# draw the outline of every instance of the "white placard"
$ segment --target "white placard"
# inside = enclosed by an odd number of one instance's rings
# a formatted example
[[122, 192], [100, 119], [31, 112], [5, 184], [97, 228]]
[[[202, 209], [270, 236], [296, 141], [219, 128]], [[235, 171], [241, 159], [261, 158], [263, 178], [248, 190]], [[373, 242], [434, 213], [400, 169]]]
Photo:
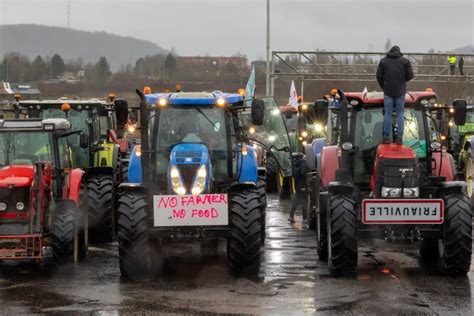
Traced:
[[154, 226], [159, 227], [190, 226], [217, 226], [228, 225], [228, 198], [227, 194], [204, 194], [200, 195], [153, 195]]
[[390, 199], [367, 199], [363, 201], [363, 212], [362, 220], [364, 224], [439, 224], [443, 223], [444, 201], [440, 199], [431, 199], [427, 200], [419, 199], [398, 199], [394, 200]]

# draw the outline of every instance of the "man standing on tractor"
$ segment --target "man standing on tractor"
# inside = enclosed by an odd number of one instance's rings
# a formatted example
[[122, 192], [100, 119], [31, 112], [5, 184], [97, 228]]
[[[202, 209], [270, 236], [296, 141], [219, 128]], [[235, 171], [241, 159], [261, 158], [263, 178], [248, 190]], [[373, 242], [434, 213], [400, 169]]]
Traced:
[[308, 198], [306, 192], [304, 192], [305, 183], [305, 177], [307, 173], [307, 167], [305, 159], [303, 153], [293, 153], [294, 167], [295, 191], [292, 202], [290, 213], [288, 220], [291, 223], [295, 223], [294, 216], [296, 210], [299, 205], [302, 205], [302, 210], [303, 224], [305, 224], [307, 220], [308, 208]]
[[403, 56], [398, 46], [393, 46], [383, 59], [379, 63], [376, 76], [378, 82], [384, 93], [384, 109], [383, 132], [383, 143], [387, 144], [390, 143], [390, 135], [392, 124], [392, 116], [393, 108], [395, 107], [397, 115], [397, 136], [396, 141], [399, 145], [403, 143], [404, 122], [404, 105], [406, 90], [406, 82], [410, 81], [414, 76], [410, 61], [402, 56]]

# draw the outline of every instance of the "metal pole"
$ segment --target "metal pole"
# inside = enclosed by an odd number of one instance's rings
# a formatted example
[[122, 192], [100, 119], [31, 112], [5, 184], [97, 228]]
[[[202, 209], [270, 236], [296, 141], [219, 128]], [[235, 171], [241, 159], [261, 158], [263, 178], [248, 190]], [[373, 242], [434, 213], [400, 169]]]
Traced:
[[301, 94], [300, 94], [303, 99], [304, 99], [304, 78], [302, 75], [301, 80]]
[[270, 0], [267, 0], [267, 6], [266, 10], [267, 10], [266, 14], [267, 18], [266, 33], [266, 96], [270, 96]]

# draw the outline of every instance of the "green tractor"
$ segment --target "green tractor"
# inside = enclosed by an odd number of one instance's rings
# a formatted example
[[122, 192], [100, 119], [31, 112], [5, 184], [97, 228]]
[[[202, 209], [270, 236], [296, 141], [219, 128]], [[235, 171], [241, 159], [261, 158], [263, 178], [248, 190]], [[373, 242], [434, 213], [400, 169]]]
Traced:
[[94, 242], [109, 242], [115, 239], [116, 231], [116, 191], [119, 184], [126, 181], [130, 147], [125, 136], [125, 128], [127, 124], [128, 108], [125, 100], [115, 98], [111, 96], [108, 101], [96, 99], [78, 100], [61, 99], [57, 100], [29, 101], [17, 101], [14, 106], [16, 117], [43, 118], [67, 118], [74, 130], [81, 130], [80, 134], [71, 136], [72, 140], [71, 145], [72, 149], [73, 165], [82, 168], [85, 172], [85, 180], [88, 194], [90, 239]]

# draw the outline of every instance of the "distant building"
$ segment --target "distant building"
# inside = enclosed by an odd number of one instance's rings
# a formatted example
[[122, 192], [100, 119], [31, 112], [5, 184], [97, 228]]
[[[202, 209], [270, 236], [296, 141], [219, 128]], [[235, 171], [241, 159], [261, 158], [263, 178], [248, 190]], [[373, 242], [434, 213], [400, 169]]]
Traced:
[[216, 67], [220, 67], [230, 63], [235, 65], [243, 69], [247, 69], [248, 65], [248, 61], [246, 57], [239, 57], [235, 56], [229, 57], [220, 56], [222, 57], [212, 56], [177, 56], [176, 59], [178, 64], [184, 65], [189, 64], [202, 64], [211, 65]]

